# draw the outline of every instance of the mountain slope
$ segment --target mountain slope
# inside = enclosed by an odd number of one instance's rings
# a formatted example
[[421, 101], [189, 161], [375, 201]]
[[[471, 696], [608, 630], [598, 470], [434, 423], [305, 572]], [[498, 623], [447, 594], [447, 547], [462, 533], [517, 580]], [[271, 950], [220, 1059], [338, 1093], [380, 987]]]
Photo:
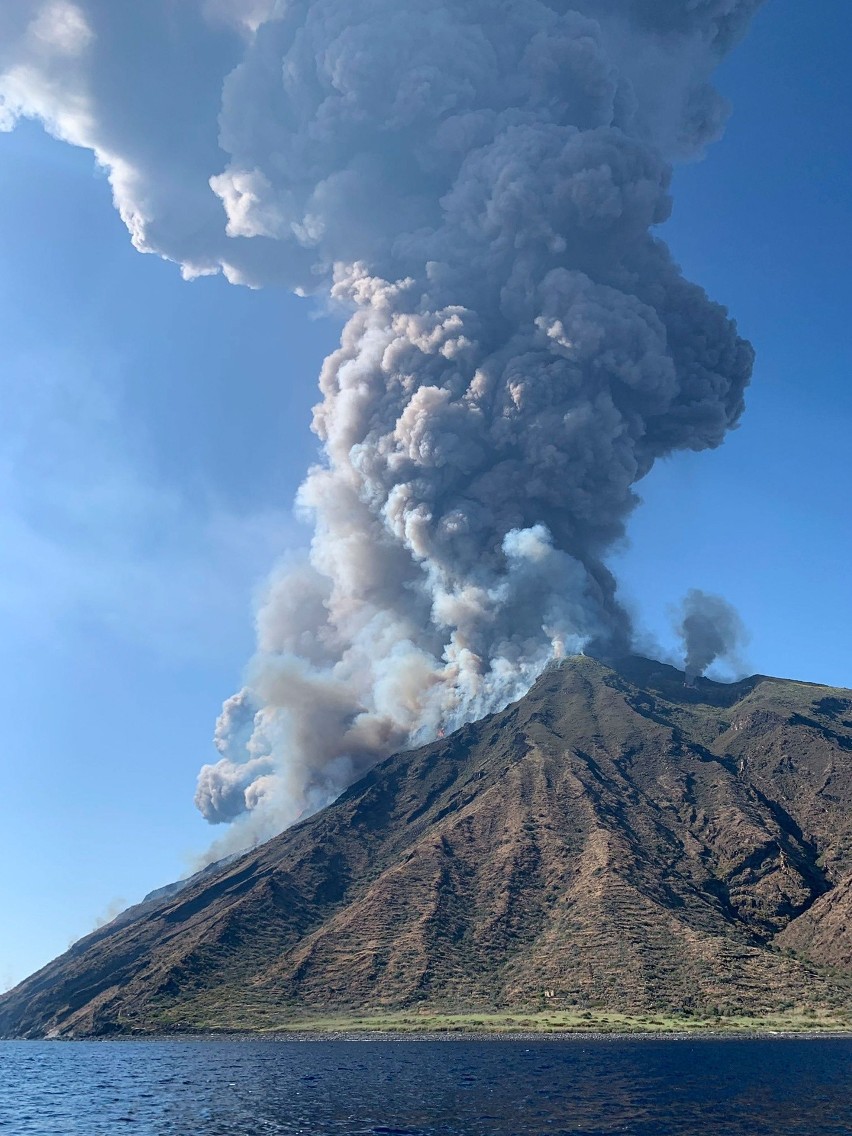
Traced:
[[825, 1009], [848, 1003], [851, 952], [846, 920], [852, 889], [852, 692], [756, 676], [730, 686], [702, 680], [690, 690], [675, 669], [634, 657], [613, 666], [579, 657], [547, 672], [521, 701], [436, 743], [386, 759], [328, 808], [259, 848], [100, 929], [0, 1000], [0, 1034], [42, 1036], [223, 1025], [235, 1018], [260, 1026], [285, 1014], [417, 1006], [435, 1008], [537, 1007], [548, 990], [548, 1004], [636, 1011], [657, 1008], [769, 1012], [793, 1005]]

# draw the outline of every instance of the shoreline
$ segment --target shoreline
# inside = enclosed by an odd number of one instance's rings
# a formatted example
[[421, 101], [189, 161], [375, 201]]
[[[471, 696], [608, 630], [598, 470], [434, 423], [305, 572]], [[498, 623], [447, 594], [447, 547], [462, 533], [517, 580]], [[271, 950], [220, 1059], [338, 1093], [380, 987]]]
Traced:
[[629, 1013], [613, 1010], [489, 1010], [350, 1012], [277, 1013], [267, 1006], [251, 1012], [238, 1004], [223, 1004], [174, 1008], [147, 1018], [82, 1022], [78, 1033], [72, 1023], [47, 1028], [40, 1040], [145, 1041], [283, 1041], [472, 1042], [607, 1041], [674, 1041], [748, 1039], [852, 1039], [852, 1015], [847, 1011], [817, 1013], [808, 1008], [779, 1013], [691, 1015], [668, 1011]]
[[845, 1026], [834, 1029], [822, 1027], [810, 1030], [757, 1028], [654, 1030], [555, 1029], [551, 1030], [448, 1030], [324, 1029], [299, 1028], [264, 1031], [199, 1031], [119, 1034], [44, 1038], [4, 1038], [0, 1040], [71, 1043], [80, 1042], [116, 1043], [211, 1042], [233, 1043], [328, 1042], [401, 1043], [414, 1042], [469, 1043], [626, 1042], [661, 1041], [685, 1042], [706, 1040], [715, 1042], [740, 1040], [789, 1041], [852, 1040], [852, 1028]]
[[[476, 1042], [545, 1042], [588, 1041], [601, 1042], [725, 1040], [852, 1040], [852, 1029], [840, 1031], [821, 1030], [807, 1031], [657, 1031], [618, 1032], [565, 1030], [557, 1031], [479, 1031], [313, 1031], [307, 1030], [277, 1032], [262, 1035], [254, 1034], [233, 1035], [223, 1038], [214, 1034], [196, 1035], [184, 1035], [185, 1040], [280, 1041], [314, 1042], [318, 1041], [349, 1042]], [[168, 1040], [168, 1034], [156, 1040]]]

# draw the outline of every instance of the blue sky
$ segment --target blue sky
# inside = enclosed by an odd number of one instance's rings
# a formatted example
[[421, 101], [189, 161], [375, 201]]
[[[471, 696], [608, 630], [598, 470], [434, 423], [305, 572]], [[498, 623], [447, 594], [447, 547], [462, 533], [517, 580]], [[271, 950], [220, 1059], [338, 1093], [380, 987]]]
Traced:
[[739, 608], [752, 637], [746, 655], [751, 670], [852, 686], [849, 646], [850, 616], [847, 570], [852, 542], [849, 520], [852, 477], [849, 442], [852, 413], [849, 251], [852, 190], [852, 79], [842, 46], [852, 31], [852, 11], [839, 0], [830, 0], [815, 10], [787, 0], [772, 0], [759, 15], [747, 40], [720, 70], [717, 83], [735, 106], [726, 135], [705, 162], [680, 170], [675, 183], [675, 212], [665, 234], [688, 275], [729, 307], [758, 353], [743, 424], [715, 454], [685, 455], [658, 465], [640, 489], [646, 503], [631, 523], [631, 545], [617, 569], [651, 629], [664, 630], [667, 604], [691, 585], [721, 592]]
[[252, 590], [280, 553], [305, 536], [290, 517], [290, 501], [317, 444], [308, 428], [321, 358], [336, 340], [336, 325], [316, 318], [315, 306], [288, 295], [232, 287], [219, 277], [186, 284], [171, 264], [134, 252], [89, 154], [49, 139], [32, 123], [0, 137], [0, 325], [7, 410], [0, 443], [0, 697], [6, 726], [2, 760], [9, 808], [0, 843], [6, 868], [0, 887], [10, 918], [0, 946], [0, 984], [15, 980], [92, 928], [99, 916], [186, 871], [212, 834], [191, 803], [198, 766], [210, 757], [213, 724], [253, 648]]
[[[208, 277], [187, 284], [172, 265], [134, 251], [89, 154], [50, 139], [28, 122], [0, 138], [0, 332], [6, 412], [0, 428], [0, 693], [5, 736], [1, 759], [8, 806], [0, 835], [0, 899], [7, 917], [0, 949], [0, 986], [18, 979], [60, 951], [110, 912], [186, 871], [211, 835], [191, 803], [198, 764], [211, 758], [212, 725], [223, 699], [235, 689], [252, 648], [252, 592], [276, 557], [305, 537], [290, 515], [290, 500], [316, 448], [308, 427], [320, 360], [336, 341], [337, 327], [311, 304], [280, 291], [251, 291]], [[758, 362], [743, 424], [716, 453], [680, 456], [658, 466], [639, 489], [645, 500], [614, 563], [640, 623], [665, 646], [672, 646], [669, 609], [691, 586], [722, 593], [738, 607], [749, 630], [748, 669], [851, 686], [847, 568], [852, 552], [847, 506], [852, 488], [848, 254], [852, 92], [847, 56], [852, 14], [842, 0], [822, 0], [818, 19], [797, 0], [771, 0], [717, 80], [735, 106], [727, 135], [704, 162], [678, 171], [673, 219], [663, 231], [689, 275], [728, 305], [758, 350]]]

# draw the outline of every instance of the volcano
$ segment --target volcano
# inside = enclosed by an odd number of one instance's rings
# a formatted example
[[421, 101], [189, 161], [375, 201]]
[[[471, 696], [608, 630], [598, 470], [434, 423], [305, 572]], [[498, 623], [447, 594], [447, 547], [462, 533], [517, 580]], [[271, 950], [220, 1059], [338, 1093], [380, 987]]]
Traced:
[[69, 951], [0, 999], [0, 1036], [79, 1037], [194, 1029], [261, 1028], [314, 1016], [403, 1010], [532, 1010], [544, 1003], [555, 1009], [765, 1015], [791, 1009], [842, 1014], [852, 991], [852, 691], [757, 675], [729, 685], [700, 678], [690, 687], [677, 669], [636, 656], [611, 664], [579, 656], [547, 670], [518, 703], [428, 745], [389, 757], [324, 809], [252, 851], [160, 892], [75, 944]]

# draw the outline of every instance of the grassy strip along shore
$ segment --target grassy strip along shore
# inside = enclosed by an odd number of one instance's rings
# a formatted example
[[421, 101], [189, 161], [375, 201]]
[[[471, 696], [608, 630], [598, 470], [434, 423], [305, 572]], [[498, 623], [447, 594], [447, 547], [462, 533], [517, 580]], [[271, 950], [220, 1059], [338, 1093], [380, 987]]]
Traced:
[[286, 1018], [268, 1014], [261, 1017], [223, 1013], [221, 1009], [208, 1022], [164, 1015], [153, 1027], [156, 1033], [247, 1034], [257, 1036], [372, 1036], [422, 1036], [461, 1035], [481, 1037], [559, 1035], [567, 1034], [629, 1036], [692, 1035], [794, 1035], [813, 1034], [852, 1035], [852, 1015], [820, 1015], [809, 1011], [767, 1016], [691, 1016], [667, 1013], [634, 1015], [603, 1011], [483, 1012], [455, 1013], [399, 1012], [371, 1015], [336, 1015]]

